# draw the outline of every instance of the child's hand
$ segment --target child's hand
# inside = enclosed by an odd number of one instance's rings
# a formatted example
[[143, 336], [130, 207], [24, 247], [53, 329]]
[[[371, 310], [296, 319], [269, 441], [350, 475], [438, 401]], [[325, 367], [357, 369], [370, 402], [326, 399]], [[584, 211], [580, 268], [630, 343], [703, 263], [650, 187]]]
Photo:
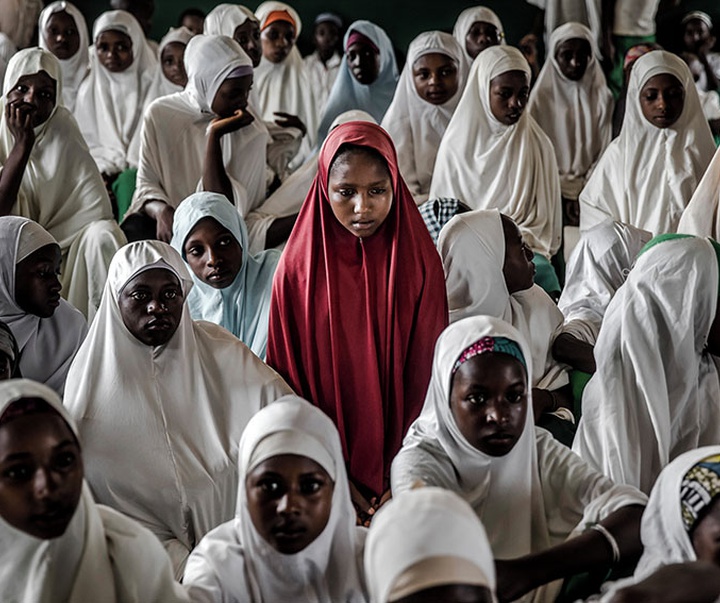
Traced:
[[251, 124], [254, 120], [253, 115], [246, 111], [238, 110], [232, 116], [224, 118], [216, 118], [211, 122], [210, 131], [217, 136], [221, 136], [238, 130]]
[[5, 110], [5, 114], [8, 127], [16, 142], [27, 145], [31, 147], [35, 141], [35, 136], [32, 121], [34, 110], [23, 103], [7, 103]]
[[300, 130], [303, 136], [307, 133], [307, 129], [305, 125], [298, 116], [290, 114], [283, 112], [274, 112], [274, 114], [280, 118], [275, 120], [275, 124], [281, 127], [285, 128], [290, 127], [294, 127]]
[[166, 203], [165, 205], [160, 213], [157, 217], [156, 236], [161, 241], [169, 244], [172, 238], [173, 232], [173, 222], [175, 209]]

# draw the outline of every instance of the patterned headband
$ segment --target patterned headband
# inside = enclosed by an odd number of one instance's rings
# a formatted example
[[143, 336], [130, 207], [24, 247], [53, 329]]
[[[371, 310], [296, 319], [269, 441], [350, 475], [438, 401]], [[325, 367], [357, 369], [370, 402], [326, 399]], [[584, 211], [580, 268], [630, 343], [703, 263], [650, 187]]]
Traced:
[[690, 532], [695, 527], [702, 512], [709, 507], [720, 492], [720, 455], [713, 455], [694, 465], [686, 474], [681, 484], [680, 493], [681, 510], [683, 522], [687, 531]]
[[481, 354], [493, 352], [498, 353], [503, 353], [512, 356], [521, 362], [523, 366], [527, 369], [526, 361], [518, 344], [510, 339], [503, 337], [496, 337], [486, 336], [474, 343], [464, 350], [453, 367], [452, 374], [456, 372], [460, 366], [472, 358]]

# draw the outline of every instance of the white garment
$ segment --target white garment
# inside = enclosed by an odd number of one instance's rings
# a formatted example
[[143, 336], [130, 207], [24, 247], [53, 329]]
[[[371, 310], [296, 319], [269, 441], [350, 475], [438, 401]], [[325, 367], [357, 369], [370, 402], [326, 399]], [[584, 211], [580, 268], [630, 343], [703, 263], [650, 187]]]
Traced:
[[581, 23], [589, 28], [597, 45], [601, 44], [602, 38], [601, 5], [600, 0], [527, 0], [528, 3], [536, 6], [544, 11], [544, 19], [545, 39], [560, 26], [570, 22]]
[[168, 344], [151, 348], [137, 340], [125, 326], [117, 301], [125, 284], [138, 273], [151, 268], [165, 268], [177, 276], [186, 297], [193, 283], [180, 255], [168, 245], [155, 241], [142, 241], [123, 247], [114, 257], [98, 314], [69, 371], [64, 403], [76, 421], [86, 450], [85, 474], [97, 500], [139, 521], [163, 542], [179, 575], [190, 552], [207, 532], [233, 517], [235, 496], [238, 488], [237, 445], [246, 424], [255, 412], [291, 390], [276, 373], [259, 360], [245, 345], [223, 328], [211, 323], [192, 321], [186, 304], [183, 308], [180, 324]]
[[[511, 559], [542, 551], [561, 543], [590, 524], [596, 523], [618, 509], [631, 504], [645, 504], [646, 497], [632, 487], [615, 485], [580, 459], [543, 429], [534, 427], [531, 388], [527, 383], [527, 413], [523, 433], [511, 451], [502, 457], [489, 456], [472, 446], [461, 433], [450, 408], [449, 399], [453, 367], [464, 350], [486, 336], [508, 338], [521, 348], [530, 375], [532, 371], [531, 354], [522, 335], [503, 320], [482, 316], [469, 318], [450, 325], [440, 336], [436, 345], [432, 375], [425, 404], [420, 416], [409, 429], [401, 450], [393, 462], [391, 475], [392, 491], [396, 495], [413, 487], [418, 480], [429, 486], [436, 486], [454, 491], [471, 505], [485, 526], [494, 557], [498, 559]], [[556, 582], [528, 594], [518, 601], [551, 602], [562, 584]]]
[[158, 54], [159, 62], [153, 85], [154, 89], [151, 93], [153, 99], [184, 91], [184, 88], [175, 84], [165, 77], [163, 72], [162, 57], [162, 53], [165, 47], [172, 43], [179, 43], [186, 47], [190, 39], [195, 36], [190, 30], [183, 26], [176, 28], [170, 28], [168, 32], [162, 39], [158, 47]]
[[[450, 120], [462, 94], [467, 75], [467, 71], [464, 51], [450, 34], [438, 31], [429, 31], [421, 34], [412, 41], [408, 49], [407, 62], [401, 74], [392, 102], [385, 115], [381, 125], [391, 136], [398, 152], [398, 162], [401, 173], [418, 206], [427, 200], [438, 148]], [[416, 61], [425, 55], [438, 53], [451, 58], [457, 67], [458, 89], [454, 96], [442, 105], [435, 105], [424, 100], [418, 94], [414, 84], [413, 67]]]
[[509, 71], [519, 70], [525, 72], [530, 81], [530, 67], [520, 51], [508, 46], [495, 46], [485, 50], [474, 61], [464, 93], [450, 122], [439, 148], [429, 194], [430, 199], [449, 197], [458, 199], [473, 209], [497, 209], [515, 221], [531, 249], [549, 259], [559, 249], [562, 233], [561, 194], [557, 163], [551, 141], [526, 110], [515, 125], [507, 126], [495, 118], [490, 109], [490, 83], [493, 78]]
[[322, 119], [330, 93], [339, 72], [342, 60], [342, 54], [336, 53], [331, 56], [327, 63], [323, 63], [317, 50], [303, 59], [307, 75], [313, 85], [313, 91], [315, 99], [315, 105], [317, 113], [317, 124]]
[[[76, 510], [64, 534], [58, 538], [42, 540], [20, 531], [0, 519], [0, 599], [9, 603], [87, 603], [91, 601], [106, 603], [171, 603], [189, 601], [186, 593], [173, 579], [169, 560], [155, 537], [132, 520], [94, 502], [87, 484], [83, 483], [82, 493]], [[46, 387], [25, 379], [0, 382], [0, 416], [15, 402], [23, 398], [38, 398], [46, 402], [63, 420], [78, 440], [79, 435], [73, 421], [63, 406], [59, 396]]]
[[72, 115], [62, 104], [62, 92], [60, 64], [51, 53], [35, 48], [21, 51], [11, 59], [4, 85], [4, 95], [0, 105], [0, 164], [4, 165], [15, 145], [15, 139], [7, 125], [5, 114], [5, 95], [21, 76], [45, 71], [57, 83], [57, 103], [49, 119], [35, 129], [36, 138], [12, 213], [29, 218], [37, 222], [57, 240], [62, 252], [62, 295], [91, 321], [99, 304], [107, 274], [107, 268], [115, 251], [126, 242], [125, 236], [112, 218], [112, 210], [105, 186]]
[[225, 4], [216, 5], [207, 15], [204, 22], [204, 35], [222, 35], [234, 38], [235, 30], [249, 19], [256, 22], [258, 21], [253, 12], [244, 6], [235, 4]]
[[82, 314], [63, 299], [51, 317], [43, 318], [27, 313], [16, 304], [15, 297], [15, 276], [16, 266], [21, 256], [27, 253], [19, 253], [22, 240], [34, 234], [39, 234], [39, 241], [31, 247], [34, 251], [55, 240], [36, 223], [26, 218], [8, 216], [0, 218], [0, 319], [11, 328], [21, 354], [19, 368], [23, 377], [45, 384], [62, 395], [69, 367], [87, 332], [87, 323]]
[[466, 43], [466, 37], [473, 24], [478, 21], [492, 24], [496, 27], [501, 46], [506, 44], [505, 33], [502, 23], [496, 13], [492, 10], [483, 6], [475, 6], [463, 10], [458, 17], [454, 25], [453, 32], [454, 37], [462, 49], [469, 69], [474, 60], [467, 52]]
[[10, 38], [4, 33], [0, 31], [0, 78], [4, 81], [7, 66], [11, 58], [18, 50]]
[[708, 91], [708, 92], [698, 89], [698, 94], [705, 118], [709, 121], [720, 120], [720, 96], [717, 91]]
[[715, 154], [708, 168], [700, 181], [680, 219], [677, 230], [678, 232], [700, 236], [708, 236], [716, 240], [720, 239], [720, 213], [718, 209], [720, 202], [720, 149]]
[[[235, 519], [220, 526], [205, 537], [189, 558], [183, 581], [195, 603], [219, 603], [233, 601], [252, 603], [277, 603], [288, 601], [307, 603], [363, 603], [367, 601], [362, 573], [362, 555], [366, 530], [356, 526], [356, 515], [351, 502], [349, 486], [338, 432], [330, 419], [322, 411], [294, 395], [281, 398], [260, 412], [249, 422], [240, 442], [239, 455], [239, 484]], [[320, 464], [334, 480], [331, 512], [326, 527], [318, 537], [303, 550], [295, 554], [281, 554], [262, 538], [253, 524], [247, 504], [246, 475], [263, 460], [283, 454], [293, 454], [309, 458]]]
[[[451, 584], [468, 584], [487, 587], [493, 594], [495, 589], [495, 568], [493, 555], [483, 526], [468, 503], [454, 493], [441, 488], [423, 487], [396, 494], [373, 519], [365, 547], [365, 572], [373, 603], [387, 603], [393, 593], [393, 600], [436, 586]], [[426, 570], [421, 576], [415, 575], [413, 581], [409, 574], [422, 563]], [[448, 563], [453, 563], [455, 571], [446, 572]], [[430, 562], [436, 569], [428, 571], [429, 567], [422, 562]], [[402, 588], [402, 595], [396, 592]]]
[[564, 316], [563, 333], [567, 333], [591, 345], [595, 344], [608, 306], [617, 291], [625, 281], [641, 249], [652, 237], [651, 233], [617, 222], [607, 221], [597, 225], [583, 233], [567, 265], [565, 286], [557, 305]]
[[613, 27], [613, 34], [617, 36], [653, 36], [656, 32], [656, 25], [655, 20], [660, 0], [616, 0]]
[[[609, 218], [658, 234], [676, 231], [680, 216], [712, 158], [715, 146], [708, 124], [703, 114], [691, 73], [685, 63], [678, 56], [659, 50], [647, 53], [638, 59], [633, 66], [628, 87], [626, 109], [620, 134], [605, 150], [580, 196], [580, 230], [585, 230]], [[679, 80], [685, 91], [684, 107], [678, 120], [669, 128], [659, 128], [649, 122], [643, 115], [640, 103], [640, 91], [653, 76], [669, 73]]]
[[675, 457], [686, 451], [703, 445], [720, 442], [720, 385], [717, 368], [710, 354], [704, 349], [715, 314], [718, 297], [718, 260], [712, 244], [706, 239], [687, 238], [662, 242], [644, 252], [608, 306], [595, 349], [597, 370], [583, 393], [582, 417], [572, 449], [589, 463], [618, 483], [630, 484], [647, 493], [662, 469]]
[[552, 344], [563, 323], [563, 316], [553, 301], [542, 288], [534, 284], [529, 289], [509, 294], [503, 273], [506, 246], [500, 214], [497, 210], [477, 210], [456, 215], [441, 230], [437, 245], [444, 267], [450, 319], [451, 324], [467, 317], [486, 315], [505, 320], [520, 332], [530, 347], [534, 372], [531, 379], [533, 387], [555, 390], [567, 384], [569, 380], [566, 368], [555, 360], [552, 354]]
[[[550, 37], [548, 57], [536, 81], [527, 110], [547, 135], [553, 144], [559, 169], [562, 195], [570, 199], [577, 199], [592, 169], [612, 137], [613, 100], [597, 57], [599, 53], [593, 35], [587, 27], [578, 23], [567, 23], [554, 31]], [[571, 39], [582, 39], [590, 44], [591, 56], [583, 77], [578, 81], [573, 81], [563, 75], [555, 56], [558, 47], [564, 42]]]
[[157, 55], [148, 45], [141, 28], [135, 17], [124, 11], [110, 11], [102, 14], [95, 22], [93, 28], [93, 41], [96, 42], [100, 34], [107, 31], [118, 31], [130, 37], [132, 43], [133, 63], [122, 73], [112, 73], [100, 64], [94, 45], [90, 49], [90, 74], [80, 85], [75, 110], [75, 114], [82, 133], [101, 172], [112, 175], [137, 166], [140, 142], [140, 131], [144, 109], [153, 99], [153, 83], [158, 65]]
[[29, 46], [34, 32], [38, 17], [43, 9], [43, 0], [0, 0], [0, 30], [10, 37], [17, 49], [23, 49]]
[[46, 28], [51, 17], [56, 13], [65, 12], [74, 20], [79, 36], [79, 47], [76, 53], [68, 59], [62, 60], [58, 59], [61, 67], [63, 92], [63, 103], [70, 111], [74, 111], [75, 103], [80, 85], [87, 76], [90, 68], [90, 62], [88, 50], [89, 43], [87, 25], [83, 14], [71, 3], [64, 0], [58, 0], [48, 5], [41, 13], [38, 24], [39, 32], [39, 47], [48, 51]]

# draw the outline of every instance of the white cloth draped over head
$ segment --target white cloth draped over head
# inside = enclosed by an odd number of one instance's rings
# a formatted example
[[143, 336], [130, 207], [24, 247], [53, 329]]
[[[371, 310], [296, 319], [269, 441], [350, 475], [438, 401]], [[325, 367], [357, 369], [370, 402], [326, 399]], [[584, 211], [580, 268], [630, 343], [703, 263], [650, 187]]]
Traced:
[[555, 361], [552, 355], [552, 343], [563, 323], [563, 315], [549, 296], [537, 285], [532, 285], [529, 289], [509, 295], [503, 272], [506, 245], [500, 213], [496, 210], [477, 210], [456, 215], [442, 228], [437, 245], [443, 262], [451, 323], [467, 317], [485, 315], [502, 319], [509, 323], [521, 333], [530, 347], [534, 372], [531, 379], [533, 387], [554, 390], [568, 383], [568, 375], [564, 366]]
[[346, 52], [343, 55], [340, 68], [330, 93], [318, 132], [318, 140], [324, 140], [330, 130], [330, 126], [337, 116], [346, 111], [356, 109], [366, 111], [380, 124], [392, 101], [398, 83], [398, 70], [391, 40], [383, 29], [366, 20], [359, 20], [352, 23], [346, 31], [343, 41], [343, 49], [346, 51], [348, 39], [353, 32], [360, 33], [372, 41], [379, 50], [379, 70], [377, 79], [369, 85], [362, 84], [355, 79], [348, 64]]
[[207, 218], [213, 219], [232, 234], [242, 250], [242, 265], [233, 283], [223, 289], [217, 289], [203, 282], [193, 273], [194, 286], [188, 296], [187, 301], [192, 319], [209, 321], [224, 327], [240, 339], [261, 359], [265, 358], [267, 342], [270, 300], [273, 277], [281, 254], [274, 250], [263, 251], [255, 255], [250, 252], [247, 230], [243, 220], [231, 203], [222, 195], [215, 193], [203, 192], [194, 194], [183, 201], [174, 215], [172, 246], [187, 260], [184, 248], [186, 240], [200, 221]]
[[39, 47], [48, 51], [48, 45], [47, 41], [49, 34], [46, 30], [48, 23], [53, 15], [64, 11], [74, 20], [79, 36], [79, 47], [76, 53], [70, 58], [59, 61], [62, 73], [63, 103], [69, 110], [73, 112], [78, 91], [81, 83], [89, 73], [90, 63], [88, 50], [89, 40], [87, 25], [83, 14], [71, 3], [64, 0], [60, 0], [51, 3], [40, 14], [38, 26], [39, 30]]
[[56, 243], [55, 239], [37, 223], [26, 218], [8, 216], [0, 218], [0, 319], [9, 326], [16, 340], [20, 354], [19, 368], [22, 376], [47, 385], [62, 396], [67, 374], [73, 359], [87, 332], [87, 324], [82, 314], [62, 298], [52, 317], [44, 318], [31, 314], [20, 308], [15, 300], [16, 279], [16, 264], [33, 252], [49, 244]]
[[[412, 41], [408, 49], [407, 62], [402, 72], [392, 102], [383, 119], [382, 125], [391, 136], [398, 151], [398, 159], [399, 167], [405, 181], [418, 204], [426, 201], [432, 177], [437, 151], [448, 124], [461, 97], [467, 75], [467, 69], [463, 50], [451, 35], [440, 31], [429, 31], [421, 34]], [[441, 54], [451, 58], [457, 67], [458, 89], [455, 95], [442, 105], [435, 105], [424, 100], [418, 94], [414, 84], [413, 69], [415, 62], [422, 57], [429, 54]]]
[[137, 167], [140, 142], [140, 133], [143, 111], [154, 98], [155, 89], [153, 85], [158, 67], [158, 60], [155, 51], [149, 47], [138, 21], [128, 12], [117, 10], [103, 13], [95, 22], [93, 28], [93, 43], [96, 44], [99, 36], [106, 31], [117, 31], [128, 36], [132, 43], [133, 62], [124, 72], [113, 73], [100, 64], [94, 44], [90, 50], [90, 73], [80, 86], [75, 111], [78, 123], [101, 173], [114, 174], [127, 169]]
[[[598, 59], [599, 54], [594, 36], [587, 27], [578, 23], [566, 23], [554, 31], [550, 37], [548, 57], [533, 88], [529, 105], [527, 109], [553, 143], [559, 168], [562, 195], [570, 199], [577, 199], [591, 170], [612, 138], [613, 99]], [[557, 49], [562, 43], [574, 39], [581, 39], [589, 43], [591, 55], [585, 73], [579, 81], [573, 81], [562, 74], [556, 56]]]
[[[173, 579], [170, 563], [162, 547], [151, 533], [124, 516], [94, 502], [89, 489], [84, 482], [78, 506], [64, 534], [58, 538], [43, 540], [19, 531], [0, 518], [0, 599], [15, 603], [85, 603], [89, 601], [101, 601], [105, 603], [134, 603], [141, 601], [156, 603], [188, 602], [187, 594]], [[22, 399], [35, 398], [43, 400], [66, 424], [78, 441], [78, 430], [56, 393], [41, 384], [23, 379], [0, 382], [0, 416], [14, 403]], [[13, 424], [9, 421], [2, 429], [7, 429]]]
[[[581, 209], [580, 226], [583, 231], [609, 218], [658, 234], [675, 232], [681, 215], [712, 158], [715, 146], [708, 124], [702, 112], [691, 72], [682, 59], [670, 53], [659, 50], [642, 55], [634, 64], [628, 86], [626, 108], [621, 133], [610, 144], [601, 157], [580, 196]], [[650, 79], [660, 74], [669, 74], [677, 78], [684, 88], [684, 107], [678, 120], [669, 128], [659, 128], [650, 123], [643, 115], [640, 103], [640, 91]]]
[[658, 243], [640, 256], [626, 281], [609, 304], [594, 351], [597, 371], [584, 390], [582, 419], [572, 449], [589, 463], [618, 483], [633, 485], [648, 493], [660, 472], [673, 458], [688, 450], [720, 441], [720, 385], [714, 358], [704, 349], [716, 312], [718, 297], [718, 258], [710, 240], [690, 237]]
[[218, 5], [206, 15], [204, 23], [204, 35], [222, 35], [234, 38], [235, 29], [242, 25], [248, 20], [259, 22], [253, 12], [244, 6], [235, 4], [225, 4]]
[[678, 226], [678, 232], [700, 236], [708, 236], [716, 240], [720, 239], [720, 212], [718, 208], [720, 204], [720, 151], [716, 151], [715, 155], [699, 183], [681, 217]]
[[[226, 36], [197, 35], [188, 44], [184, 55], [188, 81], [185, 91], [158, 99], [149, 106], [144, 118], [137, 187], [131, 212], [140, 211], [146, 201], [157, 199], [176, 207], [187, 197], [198, 190], [202, 190], [202, 178], [207, 146], [207, 130], [215, 116], [211, 107], [217, 91], [231, 72], [239, 67], [252, 67], [252, 62], [236, 41]], [[266, 148], [270, 138], [265, 125], [257, 117], [251, 124], [223, 136], [221, 142], [225, 169], [233, 187], [234, 203], [241, 215], [245, 216], [261, 204], [265, 197], [266, 183]]]
[[153, 240], [124, 246], [114, 257], [98, 315], [67, 376], [64, 404], [75, 419], [87, 453], [85, 470], [96, 499], [140, 522], [163, 542], [177, 571], [181, 569], [190, 551], [209, 530], [233, 517], [237, 486], [237, 442], [252, 414], [291, 390], [278, 375], [259, 360], [239, 339], [215, 324], [192, 321], [186, 304], [183, 308], [181, 321], [170, 342], [153, 348], [138, 341], [124, 324], [118, 301], [124, 286], [140, 272], [161, 267], [176, 275], [186, 298], [193, 283], [181, 257], [168, 245]]
[[365, 547], [365, 574], [373, 602], [386, 603], [435, 586], [455, 584], [467, 584], [485, 587], [495, 593], [495, 569], [493, 555], [483, 526], [469, 504], [454, 493], [441, 488], [424, 487], [400, 493], [387, 503], [373, 519]]
[[485, 22], [495, 26], [497, 30], [501, 45], [505, 45], [506, 42], [503, 25], [496, 13], [492, 10], [484, 6], [476, 6], [465, 9], [461, 12], [456, 21], [453, 30], [453, 36], [463, 50], [463, 55], [469, 69], [474, 60], [467, 51], [466, 44], [466, 37], [470, 29], [475, 22]]
[[170, 28], [166, 35], [162, 39], [158, 47], [158, 56], [159, 60], [155, 80], [153, 84], [154, 89], [151, 94], [152, 98], [157, 98], [171, 94], [181, 92], [184, 88], [175, 84], [165, 77], [162, 64], [163, 62], [162, 55], [163, 51], [169, 44], [176, 43], [186, 46], [190, 40], [195, 35], [190, 30], [183, 26], [176, 28]]
[[483, 51], [473, 63], [467, 85], [439, 147], [429, 194], [430, 199], [450, 197], [458, 199], [473, 209], [498, 209], [515, 221], [531, 249], [549, 259], [559, 249], [562, 232], [561, 195], [558, 169], [552, 144], [535, 120], [525, 111], [515, 125], [507, 126], [493, 116], [490, 106], [490, 83], [493, 78], [510, 71], [523, 71], [530, 82], [530, 67], [520, 51], [508, 46], [494, 46]]
[[596, 0], [527, 0], [529, 4], [534, 5], [544, 11], [544, 18], [546, 41], [547, 43], [547, 36], [563, 25], [571, 22], [580, 23], [588, 27], [595, 41], [595, 51], [599, 54], [595, 55], [600, 57], [598, 45], [602, 42], [602, 26], [600, 8], [600, 3]]
[[557, 304], [565, 319], [562, 331], [592, 345], [596, 342], [608, 305], [617, 291], [625, 281], [641, 249], [652, 237], [651, 233], [625, 224], [608, 220], [584, 232], [571, 256], [567, 266], [565, 287]]
[[61, 247], [63, 296], [90, 320], [99, 304], [107, 272], [107, 267], [115, 251], [126, 242], [124, 235], [112, 218], [112, 210], [106, 188], [73, 117], [62, 104], [62, 79], [59, 61], [50, 53], [35, 47], [19, 52], [13, 57], [7, 71], [3, 89], [4, 95], [0, 105], [2, 116], [0, 120], [0, 165], [4, 165], [15, 146], [15, 139], [8, 126], [5, 114], [6, 95], [22, 76], [45, 72], [56, 82], [56, 105], [49, 119], [35, 128], [35, 141], [12, 213], [35, 220], [54, 237]]
[[[226, 601], [246, 601], [252, 603], [273, 603], [283, 601], [301, 601], [309, 603], [363, 603], [367, 601], [362, 573], [362, 556], [366, 530], [356, 526], [356, 515], [350, 499], [350, 490], [337, 429], [324, 413], [304, 400], [293, 395], [281, 398], [255, 415], [248, 424], [240, 442], [239, 465], [240, 476], [235, 519], [219, 527], [206, 536], [190, 557], [183, 581], [194, 601], [220, 603]], [[253, 525], [247, 502], [246, 475], [262, 461], [283, 454], [303, 455], [321, 465], [334, 481], [330, 516], [323, 532], [303, 550], [294, 554], [281, 554], [265, 541]]]
[[[607, 478], [596, 472], [542, 428], [535, 429], [533, 423], [531, 384], [527, 383], [527, 414], [522, 436], [509, 453], [499, 457], [490, 456], [473, 447], [463, 436], [453, 416], [449, 401], [455, 362], [468, 347], [485, 337], [504, 337], [518, 344], [525, 359], [528, 374], [532, 374], [531, 353], [523, 336], [509, 324], [497, 318], [478, 316], [453, 323], [442, 333], [436, 344], [432, 375], [424, 407], [419, 417], [412, 425], [392, 466], [392, 489], [395, 496], [417, 485], [417, 481], [454, 491], [470, 504], [485, 526], [494, 557], [498, 559], [511, 559], [545, 550], [564, 541], [573, 533], [601, 520], [619, 508], [632, 504], [644, 504], [647, 498], [633, 487], [615, 485]], [[518, 601], [553, 601], [561, 584], [556, 582], [527, 595]]]

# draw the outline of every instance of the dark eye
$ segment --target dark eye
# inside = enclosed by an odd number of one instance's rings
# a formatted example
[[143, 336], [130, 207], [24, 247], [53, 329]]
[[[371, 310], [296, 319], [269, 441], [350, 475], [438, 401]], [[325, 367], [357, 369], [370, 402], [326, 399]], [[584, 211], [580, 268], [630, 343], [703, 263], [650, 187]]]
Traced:
[[170, 300], [175, 299], [178, 295], [178, 291], [175, 289], [169, 289], [164, 292], [164, 298]]
[[509, 392], [506, 396], [507, 401], [511, 403], [516, 403], [521, 402], [524, 398], [524, 393], [520, 392]]
[[76, 453], [69, 451], [59, 453], [55, 459], [55, 467], [61, 470], [66, 470], [70, 469], [74, 467], [77, 459]]
[[26, 85], [22, 84], [18, 84], [15, 89], [20, 92], [23, 93], [27, 92], [28, 88]]
[[12, 482], [21, 482], [26, 481], [31, 478], [33, 468], [28, 464], [17, 464], [9, 467], [2, 472], [2, 477]]
[[478, 405], [483, 404], [487, 401], [484, 394], [479, 392], [473, 392], [466, 397], [466, 401], [474, 405]]
[[130, 293], [130, 297], [135, 300], [138, 301], [145, 301], [149, 296], [146, 292], [142, 291], [134, 291]]
[[386, 193], [387, 189], [379, 187], [370, 190], [371, 195], [382, 195]]
[[198, 256], [202, 255], [204, 250], [201, 246], [195, 245], [186, 250], [186, 255]]
[[232, 237], [228, 235], [228, 236], [222, 238], [218, 241], [219, 246], [226, 247], [231, 245], [232, 243], [233, 238]]
[[309, 477], [302, 480], [300, 485], [301, 493], [306, 494], [316, 494], [327, 485], [326, 481], [317, 477]]
[[354, 189], [342, 188], [344, 189], [340, 189], [337, 191], [343, 198], [348, 198], [352, 197], [355, 193]]
[[280, 488], [280, 483], [276, 479], [270, 478], [265, 478], [256, 483], [256, 487], [260, 489], [263, 493], [270, 494], [275, 494], [279, 492]]

